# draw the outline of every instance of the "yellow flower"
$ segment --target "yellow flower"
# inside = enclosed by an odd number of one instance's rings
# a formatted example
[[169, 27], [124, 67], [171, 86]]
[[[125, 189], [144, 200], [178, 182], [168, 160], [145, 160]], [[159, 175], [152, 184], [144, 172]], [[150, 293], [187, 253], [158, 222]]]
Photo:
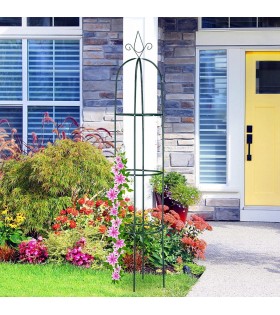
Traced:
[[9, 224], [10, 227], [15, 229], [16, 227], [17, 229], [17, 225], [15, 224]]
[[7, 217], [6, 220], [8, 221], [12, 221], [14, 219], [11, 217]]
[[8, 212], [8, 210], [3, 210], [1, 213], [4, 215], [6, 215]]

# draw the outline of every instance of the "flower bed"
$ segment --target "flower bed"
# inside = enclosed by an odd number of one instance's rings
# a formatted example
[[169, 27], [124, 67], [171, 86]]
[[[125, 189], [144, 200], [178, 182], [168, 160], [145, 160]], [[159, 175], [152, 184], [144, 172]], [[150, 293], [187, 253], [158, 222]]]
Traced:
[[[18, 158], [8, 162], [4, 166], [3, 180], [0, 185], [0, 204], [3, 208], [0, 212], [0, 261], [10, 261], [28, 264], [71, 264], [79, 268], [110, 269], [113, 282], [120, 280], [123, 271], [131, 272], [134, 266], [134, 245], [136, 244], [135, 266], [139, 271], [144, 264], [145, 271], [155, 273], [161, 272], [163, 253], [167, 272], [184, 272], [186, 264], [205, 258], [206, 243], [198, 237], [206, 230], [212, 230], [211, 226], [200, 217], [193, 215], [184, 222], [177, 212], [166, 206], [159, 205], [152, 209], [135, 209], [127, 195], [130, 189], [125, 157], [122, 153], [111, 163], [86, 144], [74, 143], [67, 139], [59, 141], [33, 156]], [[161, 233], [151, 233], [153, 229], [162, 225], [162, 218], [164, 222], [164, 247], [162, 253]], [[94, 175], [89, 179], [85, 170], [93, 171]], [[135, 240], [132, 231], [133, 223], [136, 223]], [[88, 149], [94, 156], [90, 161]], [[25, 197], [35, 195], [34, 200]], [[143, 225], [145, 230], [138, 234]], [[144, 225], [141, 224], [144, 217]]]

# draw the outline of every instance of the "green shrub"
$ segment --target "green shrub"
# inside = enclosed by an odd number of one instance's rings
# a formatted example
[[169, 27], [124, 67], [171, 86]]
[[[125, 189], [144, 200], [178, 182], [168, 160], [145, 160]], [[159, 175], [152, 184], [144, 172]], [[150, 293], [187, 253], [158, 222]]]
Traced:
[[0, 182], [0, 206], [7, 207], [10, 211], [23, 213], [26, 218], [23, 227], [26, 232], [32, 229], [39, 230], [46, 229], [51, 223], [60, 210], [72, 205], [77, 197], [86, 194], [93, 195], [100, 194], [100, 198], [113, 183], [113, 178], [110, 170], [111, 166], [110, 162], [103, 156], [102, 152], [87, 142], [74, 142], [70, 140], [58, 140], [53, 144], [49, 144], [43, 151], [38, 153], [33, 156], [23, 156], [18, 160], [11, 160], [3, 164], [3, 178]]
[[58, 234], [50, 233], [44, 242], [47, 247], [48, 251], [48, 261], [52, 263], [56, 263], [60, 264], [66, 262], [65, 257], [67, 253], [67, 250], [73, 248], [77, 241], [79, 241], [83, 236], [86, 240], [86, 244], [84, 248], [85, 252], [93, 256], [94, 258], [91, 268], [96, 269], [100, 269], [102, 268], [108, 254], [108, 244], [104, 236], [102, 236], [97, 227], [86, 227], [82, 229], [76, 229], [63, 231]]

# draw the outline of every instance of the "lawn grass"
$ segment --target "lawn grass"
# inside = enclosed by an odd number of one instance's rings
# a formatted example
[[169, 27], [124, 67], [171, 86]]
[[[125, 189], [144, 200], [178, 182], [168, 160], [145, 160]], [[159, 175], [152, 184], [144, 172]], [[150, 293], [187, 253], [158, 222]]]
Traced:
[[197, 279], [184, 274], [166, 274], [166, 288], [162, 288], [162, 275], [156, 275], [148, 274], [142, 279], [139, 273], [136, 277], [136, 292], [133, 292], [132, 285], [132, 274], [126, 273], [120, 282], [114, 285], [111, 281], [111, 275], [110, 271], [96, 271], [88, 269], [83, 269], [70, 265], [54, 265], [50, 264], [42, 265], [13, 264], [9, 263], [0, 263], [0, 296], [3, 297], [182, 297], [187, 295], [187, 293], [197, 280]]

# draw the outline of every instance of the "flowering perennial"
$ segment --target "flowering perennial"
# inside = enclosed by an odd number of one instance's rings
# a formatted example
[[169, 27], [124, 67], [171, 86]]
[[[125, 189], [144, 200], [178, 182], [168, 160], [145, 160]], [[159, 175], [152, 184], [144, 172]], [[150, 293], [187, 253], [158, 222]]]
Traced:
[[126, 201], [123, 197], [126, 191], [129, 187], [127, 178], [128, 174], [126, 170], [126, 159], [122, 156], [117, 156], [114, 161], [114, 164], [112, 168], [112, 172], [114, 175], [114, 187], [110, 189], [107, 193], [108, 203], [110, 207], [110, 215], [112, 216], [111, 225], [107, 230], [107, 234], [113, 241], [113, 251], [108, 255], [106, 260], [113, 270], [112, 275], [112, 280], [117, 281], [121, 279], [120, 271], [121, 273], [121, 268], [119, 264], [119, 260], [123, 252], [122, 248], [125, 247], [125, 243], [123, 239], [120, 238], [120, 233], [119, 229], [121, 225], [122, 221], [121, 217], [124, 217], [122, 207], [123, 199]]
[[70, 262], [74, 265], [79, 266], [84, 266], [85, 268], [89, 268], [94, 258], [92, 255], [83, 252], [83, 249], [86, 243], [86, 242], [85, 238], [82, 237], [77, 243], [76, 241], [76, 245], [74, 248], [70, 249], [68, 249], [66, 257], [66, 260]]
[[48, 257], [47, 247], [43, 244], [43, 240], [41, 236], [40, 235], [36, 241], [36, 239], [32, 239], [29, 241], [20, 242], [19, 247], [20, 261], [23, 262], [31, 264], [41, 263], [45, 262]]

